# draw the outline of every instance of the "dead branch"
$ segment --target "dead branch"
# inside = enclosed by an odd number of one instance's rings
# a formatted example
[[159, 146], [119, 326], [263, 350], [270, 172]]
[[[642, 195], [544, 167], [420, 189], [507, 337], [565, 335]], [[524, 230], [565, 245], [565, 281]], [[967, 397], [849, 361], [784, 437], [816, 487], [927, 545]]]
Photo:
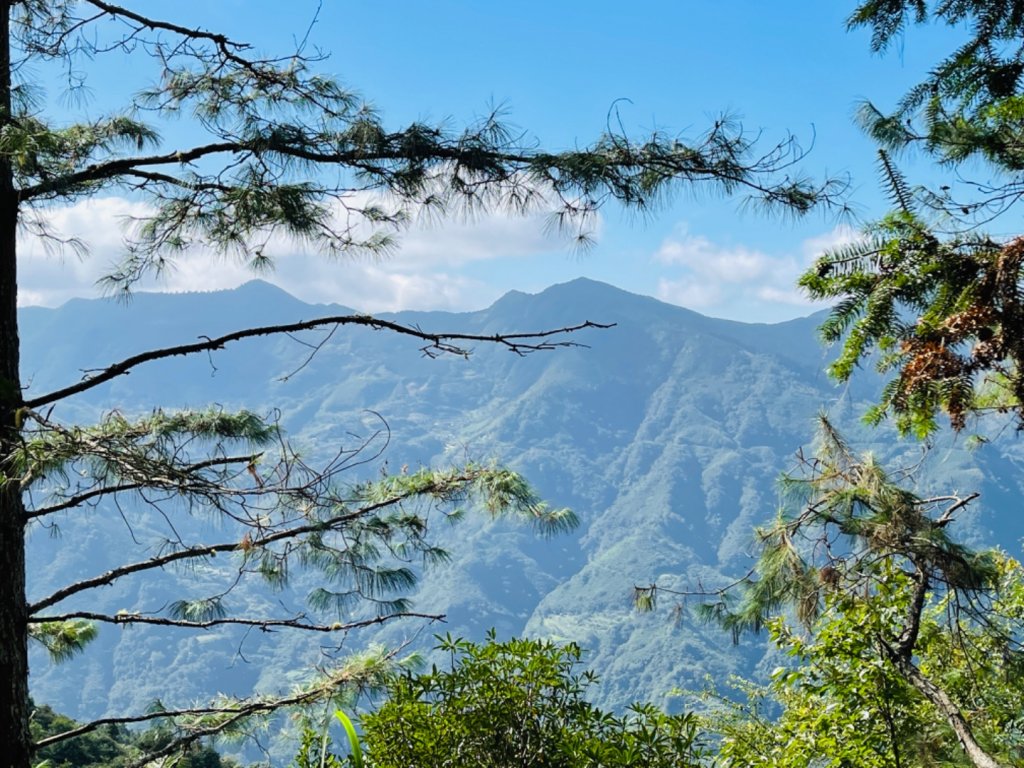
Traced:
[[114, 378], [124, 375], [140, 365], [157, 360], [223, 349], [227, 344], [244, 339], [291, 333], [329, 326], [353, 325], [379, 330], [387, 330], [427, 342], [421, 350], [428, 357], [450, 354], [466, 357], [471, 351], [456, 344], [468, 342], [494, 343], [520, 355], [559, 348], [586, 346], [577, 342], [549, 339], [587, 329], [606, 329], [616, 326], [588, 321], [547, 331], [499, 334], [433, 333], [411, 326], [366, 315], [328, 316], [327, 317], [293, 323], [243, 329], [214, 338], [205, 337], [202, 341], [152, 350], [132, 356], [109, 366], [75, 384], [23, 401], [23, 407], [33, 409], [50, 404], [91, 389]]
[[230, 617], [200, 621], [182, 620], [130, 612], [107, 614], [85, 611], [76, 611], [63, 614], [46, 616], [36, 616], [29, 619], [29, 624], [43, 624], [49, 622], [61, 622], [79, 619], [123, 626], [137, 624], [205, 630], [228, 625], [246, 626], [268, 632], [278, 628], [284, 628], [323, 633], [343, 633], [355, 629], [377, 625], [396, 618], [418, 618], [436, 622], [444, 620], [445, 615], [402, 611], [382, 615], [367, 619], [342, 623], [320, 624], [309, 622], [305, 614], [300, 614], [284, 619], [250, 619]]

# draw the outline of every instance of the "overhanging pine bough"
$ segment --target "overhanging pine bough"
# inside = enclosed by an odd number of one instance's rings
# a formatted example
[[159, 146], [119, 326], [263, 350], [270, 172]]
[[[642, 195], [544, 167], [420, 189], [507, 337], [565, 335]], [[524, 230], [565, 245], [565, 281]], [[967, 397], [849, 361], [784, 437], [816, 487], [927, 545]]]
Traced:
[[[258, 269], [272, 265], [276, 238], [292, 239], [330, 255], [383, 254], [395, 247], [395, 232], [415, 214], [502, 208], [521, 213], [545, 204], [574, 239], [586, 240], [588, 218], [607, 200], [647, 209], [676, 190], [698, 184], [725, 194], [744, 193], [767, 206], [803, 213], [817, 203], [834, 203], [843, 186], [834, 182], [813, 184], [792, 172], [802, 150], [789, 138], [759, 154], [738, 125], [722, 120], [693, 143], [659, 133], [639, 141], [611, 131], [587, 147], [566, 152], [545, 152], [507, 129], [493, 114], [460, 132], [421, 123], [391, 131], [361, 98], [312, 70], [320, 57], [302, 48], [282, 58], [265, 57], [231, 37], [99, 0], [0, 0], [0, 469], [0, 567], [7, 576], [0, 584], [0, 732], [8, 766], [30, 765], [27, 646], [30, 629], [58, 655], [72, 653], [88, 636], [80, 620], [98, 611], [51, 612], [63, 594], [87, 594], [90, 586], [156, 568], [159, 558], [207, 557], [217, 550], [235, 552], [245, 568], [275, 584], [285, 580], [289, 559], [297, 555], [334, 578], [319, 601], [344, 606], [363, 598], [379, 601], [385, 614], [403, 609], [399, 592], [411, 582], [406, 565], [378, 560], [374, 554], [437, 557], [442, 555], [425, 537], [423, 516], [403, 510], [417, 499], [443, 505], [475, 491], [498, 510], [516, 510], [556, 528], [571, 524], [571, 516], [542, 508], [516, 476], [497, 470], [466, 468], [460, 476], [416, 476], [338, 490], [337, 474], [366, 454], [341, 454], [325, 469], [305, 465], [269, 424], [270, 446], [254, 446], [252, 429], [239, 414], [213, 414], [211, 424], [181, 420], [173, 431], [174, 414], [82, 428], [59, 423], [61, 402], [151, 359], [216, 349], [233, 339], [289, 331], [288, 327], [242, 330], [228, 336], [141, 354], [52, 393], [32, 392], [20, 379], [17, 313], [17, 234], [20, 228], [59, 247], [85, 250], [48, 227], [47, 209], [93, 195], [122, 192], [148, 201], [154, 213], [130, 232], [124, 257], [105, 279], [107, 289], [125, 296], [143, 277], [158, 275], [188, 248], [204, 247]], [[127, 494], [153, 505], [201, 506], [235, 521], [239, 540], [212, 543], [170, 540], [163, 554], [133, 561], [27, 604], [24, 538], [27, 527], [59, 512]], [[144, 93], [125, 97], [122, 111], [94, 118], [45, 114], [20, 72], [60, 69], [74, 86], [94, 61], [121, 55], [153, 64], [152, 86]], [[400, 328], [368, 318], [325, 318], [307, 325], [357, 324], [417, 335], [430, 353], [458, 351], [462, 342], [498, 342], [520, 352], [565, 343], [550, 334], [477, 338]], [[166, 621], [189, 627], [226, 620], [223, 598], [184, 601]], [[167, 119], [187, 118], [201, 138], [193, 145], [167, 146], [159, 137]], [[235, 724], [237, 704], [228, 704], [223, 717], [182, 733], [182, 743]], [[269, 618], [312, 629], [327, 626], [294, 616]], [[337, 541], [338, 524], [356, 544]], [[84, 483], [62, 481], [88, 469]]]

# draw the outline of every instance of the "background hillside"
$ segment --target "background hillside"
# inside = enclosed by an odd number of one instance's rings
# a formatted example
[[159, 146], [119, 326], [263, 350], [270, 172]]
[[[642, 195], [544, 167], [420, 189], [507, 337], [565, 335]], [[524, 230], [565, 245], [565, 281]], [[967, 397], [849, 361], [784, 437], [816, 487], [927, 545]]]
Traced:
[[[639, 698], [665, 703], [673, 687], [700, 687], [705, 677], [750, 671], [763, 654], [756, 640], [734, 649], [721, 631], [671, 619], [672, 607], [641, 617], [630, 608], [633, 583], [719, 586], [749, 567], [753, 526], [771, 516], [779, 503], [774, 481], [812, 437], [814, 415], [825, 408], [857, 444], [904, 466], [920, 461], [921, 446], [897, 441], [885, 430], [864, 430], [856, 422], [875, 385], [869, 375], [840, 390], [823, 373], [827, 357], [815, 340], [815, 317], [776, 325], [750, 325], [717, 320], [591, 281], [579, 280], [533, 295], [511, 292], [486, 310], [469, 314], [403, 313], [387, 317], [427, 329], [490, 333], [558, 327], [587, 319], [617, 325], [579, 337], [584, 347], [520, 356], [482, 345], [468, 358], [425, 359], [414, 344], [384, 332], [341, 329], [306, 366], [309, 348], [289, 338], [239, 344], [213, 356], [155, 363], [70, 401], [54, 417], [88, 424], [107, 408], [135, 412], [214, 403], [266, 412], [277, 409], [291, 439], [313, 457], [356, 444], [387, 426], [391, 440], [380, 460], [362, 468], [364, 476], [399, 467], [498, 460], [524, 473], [551, 504], [574, 508], [583, 522], [574, 534], [544, 540], [526, 528], [474, 516], [439, 537], [453, 561], [428, 573], [415, 599], [417, 610], [447, 613], [446, 625], [396, 624], [336, 641], [277, 633], [168, 633], [146, 628], [105, 628], [84, 656], [58, 668], [36, 655], [32, 675], [33, 696], [79, 718], [128, 712], [159, 698], [167, 705], [179, 705], [218, 691], [281, 690], [300, 680], [309, 667], [373, 641], [429, 647], [434, 631], [479, 638], [492, 626], [501, 638], [523, 632], [579, 642], [602, 679], [596, 691], [603, 705], [618, 709]], [[129, 306], [76, 299], [58, 309], [22, 309], [24, 380], [40, 392], [133, 353], [251, 325], [300, 320], [345, 309], [305, 304], [262, 282], [252, 282], [234, 291], [179, 295], [140, 294]], [[961, 524], [963, 536], [1016, 550], [1023, 528], [1018, 510], [1024, 453], [1015, 434], [1005, 434], [973, 453], [960, 442], [939, 440], [920, 473], [923, 489], [982, 491], [982, 501]], [[30, 537], [30, 598], [44, 595], [58, 584], [103, 571], [136, 541], [155, 546], [167, 521], [150, 519], [140, 510], [107, 508], [74, 511], [58, 521], [60, 531], [37, 528]], [[108, 611], [153, 611], [175, 599], [215, 589], [215, 570], [190, 574], [171, 573], [120, 582], [95, 596]], [[255, 589], [232, 597], [234, 607], [248, 601], [281, 611], [301, 609], [302, 581], [283, 595]], [[186, 531], [209, 523], [190, 519], [172, 522]]]

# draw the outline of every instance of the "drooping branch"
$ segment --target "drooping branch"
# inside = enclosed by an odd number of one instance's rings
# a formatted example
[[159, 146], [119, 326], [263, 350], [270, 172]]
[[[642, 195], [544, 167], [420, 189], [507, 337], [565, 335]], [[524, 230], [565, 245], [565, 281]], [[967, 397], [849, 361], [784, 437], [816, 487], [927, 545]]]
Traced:
[[[308, 538], [311, 543], [310, 560], [326, 559], [328, 568], [335, 571], [339, 565], [336, 555], [342, 554], [325, 545], [321, 537], [335, 531], [344, 533], [380, 512], [416, 499], [427, 499], [436, 504], [457, 502], [475, 495], [491, 515], [513, 514], [521, 516], [545, 533], [571, 530], [579, 521], [568, 509], [550, 509], [538, 499], [521, 477], [507, 470], [470, 466], [463, 469], [437, 473], [426, 470], [406, 476], [388, 478], [355, 491], [358, 508], [352, 509], [353, 501], [331, 496], [320, 501], [321, 509], [335, 508], [337, 512], [318, 519], [303, 516], [296, 520], [284, 520], [276, 531], [259, 519], [246, 524], [247, 530], [240, 539], [212, 544], [186, 546], [143, 560], [118, 566], [99, 575], [70, 584], [31, 604], [27, 613], [33, 615], [71, 596], [112, 583], [126, 576], [161, 568], [172, 564], [213, 557], [220, 553], [239, 552], [248, 557], [278, 543], [301, 542]], [[359, 554], [342, 558], [341, 565], [353, 571], [357, 590], [361, 595], [360, 575], [371, 579], [369, 589], [391, 589], [390, 581], [403, 586], [415, 578], [406, 572], [388, 571], [377, 574], [382, 577], [377, 587], [364, 559]], [[413, 542], [415, 551], [429, 558], [439, 554], [424, 541], [425, 523], [414, 514], [395, 523]], [[367, 535], [380, 537], [393, 555], [397, 554], [387, 541], [388, 526], [370, 526]]]
[[[411, 489], [363, 507], [355, 511], [348, 511], [322, 521], [300, 525], [239, 541], [223, 542], [215, 544], [189, 547], [144, 560], [119, 566], [97, 576], [70, 584], [29, 606], [29, 614], [33, 615], [75, 594], [108, 585], [125, 576], [160, 568], [178, 562], [215, 556], [220, 553], [237, 552], [245, 553], [251, 550], [266, 547], [277, 542], [291, 540], [304, 535], [329, 530], [364, 517], [418, 495], [443, 490], [440, 483], [433, 488]], [[455, 481], [467, 481], [470, 477], [464, 476]]]
[[325, 624], [310, 622], [305, 614], [297, 614], [293, 617], [280, 619], [249, 619], [238, 617], [227, 617], [202, 621], [169, 618], [132, 612], [105, 614], [88, 611], [76, 611], [63, 614], [47, 616], [34, 616], [28, 620], [30, 624], [84, 620], [124, 626], [138, 624], [205, 630], [223, 626], [245, 626], [268, 632], [283, 628], [322, 633], [343, 633], [352, 630], [381, 624], [392, 619], [405, 618], [419, 618], [433, 622], [444, 621], [445, 615], [405, 611], [400, 611], [377, 616], [363, 620]]
[[286, 708], [303, 708], [333, 697], [345, 689], [371, 687], [380, 683], [374, 677], [381, 666], [394, 662], [402, 649], [398, 648], [385, 654], [369, 669], [357, 665], [347, 665], [327, 673], [319, 680], [290, 695], [274, 697], [256, 697], [246, 700], [229, 701], [219, 706], [198, 707], [173, 710], [160, 709], [144, 714], [120, 717], [101, 718], [35, 742], [35, 748], [39, 749], [90, 733], [105, 725], [130, 725], [163, 720], [169, 720], [182, 728], [183, 734], [160, 749], [145, 755], [131, 765], [136, 768], [149, 764], [154, 760], [173, 754], [200, 740], [228, 730], [253, 717], [265, 716]]
[[442, 354], [469, 355], [471, 350], [458, 344], [469, 342], [491, 343], [502, 346], [517, 354], [567, 347], [586, 346], [577, 342], [554, 339], [585, 329], [607, 329], [616, 325], [586, 321], [575, 325], [544, 331], [500, 334], [435, 333], [425, 331], [419, 328], [366, 315], [328, 316], [327, 317], [287, 324], [249, 328], [193, 343], [151, 350], [125, 359], [109, 366], [76, 383], [49, 393], [25, 399], [23, 408], [34, 409], [51, 404], [73, 395], [81, 393], [129, 372], [140, 365], [153, 361], [222, 349], [230, 343], [244, 339], [291, 333], [330, 326], [352, 325], [378, 330], [387, 330], [426, 342], [421, 351], [430, 358]]

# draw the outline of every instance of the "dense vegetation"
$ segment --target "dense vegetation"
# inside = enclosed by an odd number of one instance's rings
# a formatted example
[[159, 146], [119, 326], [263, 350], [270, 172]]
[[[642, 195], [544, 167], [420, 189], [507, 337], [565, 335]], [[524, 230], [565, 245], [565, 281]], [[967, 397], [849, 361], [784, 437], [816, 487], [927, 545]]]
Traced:
[[[551, 152], [490, 116], [462, 130], [421, 122], [392, 129], [358, 96], [315, 70], [320, 59], [302, 48], [264, 57], [244, 41], [154, 14], [142, 3], [99, 0], [1, 0], [0, 13], [0, 568], [11, 577], [0, 580], [0, 738], [9, 766], [27, 768], [33, 760], [28, 691], [30, 640], [65, 662], [97, 637], [97, 627], [164, 626], [191, 632], [225, 626], [342, 635], [410, 613], [405, 595], [419, 577], [415, 565], [445, 558], [428, 521], [457, 519], [463, 503], [525, 519], [545, 532], [572, 528], [571, 512], [546, 508], [519, 476], [500, 467], [469, 465], [397, 473], [369, 481], [346, 474], [375, 454], [375, 444], [349, 440], [321, 465], [312, 465], [285, 440], [277, 420], [243, 408], [170, 411], [153, 402], [140, 414], [115, 409], [84, 425], [69, 417], [77, 397], [157, 361], [211, 353], [240, 342], [318, 329], [369, 328], [418, 339], [427, 355], [467, 355], [469, 343], [495, 343], [520, 354], [566, 346], [565, 333], [593, 326], [588, 321], [516, 335], [441, 333], [353, 314], [228, 330], [190, 342], [154, 343], [120, 360], [93, 360], [84, 379], [72, 370], [50, 390], [22, 377], [18, 310], [18, 235], [23, 232], [72, 251], [84, 245], [48, 229], [46, 210], [116, 190], [145, 201], [149, 211], [128, 234], [122, 257], [102, 282], [110, 292], [126, 298], [141, 278], [166, 271], [184, 249], [202, 249], [261, 270], [273, 264], [277, 242], [296, 242], [330, 256], [386, 253], [396, 246], [395, 233], [418, 212], [435, 216], [500, 209], [525, 214], [546, 196], [570, 240], [586, 242], [594, 214], [606, 201], [641, 210], [677, 190], [696, 186], [753, 196], [769, 207], [802, 213], [835, 199], [837, 184], [800, 179], [792, 169], [802, 152], [792, 139], [758, 147], [736, 124], [719, 121], [694, 140], [659, 133], [637, 140], [611, 129], [583, 148]], [[25, 537], [33, 527], [48, 526], [69, 511], [119, 518], [125, 501], [164, 528], [156, 543], [132, 541], [116, 565], [37, 594], [26, 568]], [[118, 717], [118, 723], [149, 721], [167, 726], [174, 736], [135, 761], [166, 759], [201, 738], [246, 728], [245, 722], [286, 706], [305, 707], [373, 683], [371, 673], [341, 664], [291, 694], [225, 699], [209, 705]], [[220, 554], [233, 561], [221, 585], [177, 596], [155, 612], [95, 611], [95, 591], [177, 567], [200, 571]], [[302, 569], [318, 572], [321, 582], [301, 610], [237, 611], [228, 599], [238, 584], [259, 579], [276, 590]], [[109, 60], [151, 73], [145, 91], [117, 96], [91, 79]], [[22, 74], [39, 71], [71, 82], [72, 97], [56, 110]], [[181, 533], [172, 520], [207, 516], [218, 519], [202, 536]], [[98, 114], [86, 102], [89, 88], [103, 89], [117, 110]], [[167, 133], [180, 139], [162, 139], [163, 129], [184, 118], [189, 128]], [[50, 743], [76, 738], [67, 730]]]
[[[141, 732], [133, 732], [122, 724], [108, 723], [84, 732], [79, 737], [39, 748], [35, 756], [37, 761], [48, 768], [120, 768], [131, 765], [144, 755], [165, 746], [173, 740], [174, 734], [165, 727], [157, 726]], [[46, 705], [32, 707], [31, 730], [35, 743], [44, 743], [48, 738], [80, 728], [81, 724], [55, 711]], [[230, 768], [234, 763], [221, 757], [213, 748], [194, 742], [183, 751], [174, 764], [180, 768]]]
[[[351, 457], [324, 471], [310, 470], [281, 442], [276, 427], [244, 412], [157, 413], [135, 422], [113, 413], [91, 429], [65, 427], [46, 408], [155, 358], [213, 350], [237, 338], [230, 336], [126, 360], [67, 388], [25, 395], [20, 385], [13, 292], [14, 230], [18, 208], [129, 183], [155, 193], [160, 210], [140, 231], [110, 285], [123, 290], [192, 240], [263, 255], [251, 238], [275, 227], [333, 250], [387, 247], [383, 233], [356, 241], [353, 229], [331, 230], [323, 205], [359, 189], [386, 189], [406, 204], [476, 204], [478, 189], [491, 190], [493, 200], [524, 207], [533, 183], [555, 188], [570, 219], [610, 197], [639, 206], [682, 179], [751, 189], [770, 203], [805, 211], [832, 190], [771, 179], [777, 166], [743, 162], [744, 140], [714, 130], [695, 147], [607, 135], [586, 151], [554, 155], [514, 147], [496, 123], [456, 136], [418, 125], [392, 134], [334, 85], [289, 62], [253, 60], [233, 41], [90, 0], [80, 3], [5, 3], [1, 83], [6, 143], [0, 162], [0, 233], [11, 270], [0, 299], [11, 311], [4, 324], [1, 460], [9, 479], [0, 498], [2, 562], [22, 575], [24, 523], [108, 493], [183, 488], [191, 502], [212, 505], [252, 529], [224, 543], [176, 542], [172, 552], [64, 588], [28, 606], [20, 574], [0, 595], [4, 674], [0, 735], [12, 744], [11, 766], [29, 765], [26, 640], [31, 635], [58, 657], [69, 657], [95, 634], [82, 613], [45, 614], [64, 599], [135, 572], [240, 551], [242, 568], [281, 585], [291, 554], [318, 568], [335, 588], [315, 592], [314, 609], [371, 600], [388, 616], [406, 611], [401, 595], [416, 579], [402, 557], [443, 557], [411, 503], [425, 499], [443, 512], [473, 493], [494, 512], [515, 511], [553, 530], [571, 528], [571, 514], [545, 509], [516, 474], [477, 467], [411, 473], [339, 489], [332, 479]], [[361, 720], [369, 765], [561, 766], [718, 765], [1001, 766], [1024, 760], [1024, 583], [1019, 562], [1002, 551], [973, 551], [948, 532], [973, 495], [918, 496], [908, 478], [858, 454], [825, 418], [816, 450], [784, 484], [788, 500], [777, 520], [759, 531], [761, 554], [753, 571], [730, 588], [705, 594], [702, 616], [739, 635], [764, 629], [789, 657], [764, 688], [744, 684], [745, 702], [722, 700], [700, 715], [669, 715], [644, 705], [623, 716], [601, 711], [582, 698], [589, 677], [576, 675], [577, 648], [524, 640], [480, 645], [448, 639], [452, 669], [421, 674], [346, 668], [288, 699], [221, 703], [214, 709], [153, 714], [157, 728], [134, 737], [112, 722], [73, 739], [74, 725], [42, 707], [31, 738], [59, 731], [37, 756], [57, 765], [128, 764], [180, 752], [194, 765], [218, 765], [219, 757], [196, 744], [249, 716], [287, 704], [308, 705], [360, 687], [386, 691], [388, 700]], [[966, 30], [967, 40], [889, 114], [865, 104], [862, 122], [883, 147], [880, 166], [895, 207], [862, 241], [824, 256], [800, 281], [812, 296], [836, 301], [822, 336], [844, 347], [831, 373], [845, 381], [868, 359], [893, 377], [869, 417], [876, 424], [891, 415], [902, 432], [928, 438], [943, 411], [958, 432], [991, 410], [1024, 425], [1024, 246], [1018, 238], [991, 238], [980, 229], [1012, 208], [1021, 195], [1024, 46], [1024, 4], [1010, 0], [871, 0], [855, 8], [850, 24], [872, 28], [874, 48], [883, 50], [911, 24], [936, 21]], [[168, 154], [131, 155], [156, 141], [149, 126], [119, 116], [70, 130], [49, 128], [16, 103], [9, 54], [63, 60], [129, 46], [152, 32], [152, 48], [165, 53], [162, 84], [146, 103], [170, 114], [194, 105], [218, 143]], [[94, 622], [153, 622], [191, 629], [222, 621], [323, 631], [303, 618], [229, 617], [218, 596], [173, 602], [161, 619], [89, 614]], [[911, 188], [890, 153], [916, 146], [953, 174], [968, 161], [980, 161], [999, 178], [996, 184], [960, 179], [934, 190]], [[126, 23], [128, 32], [99, 47], [78, 37], [80, 5]], [[240, 157], [241, 177], [179, 175], [178, 163], [222, 152]], [[373, 320], [343, 316], [319, 324], [368, 324], [419, 337], [432, 353], [457, 352], [461, 334], [436, 335]], [[347, 166], [356, 180], [338, 187], [301, 182], [291, 174], [296, 161]], [[311, 729], [296, 760], [302, 766], [326, 763], [325, 741]], [[43, 476], [69, 477], [91, 469], [86, 485], [68, 482], [22, 497]], [[376, 225], [397, 225], [407, 212], [364, 209], [359, 213]], [[678, 591], [655, 585], [637, 591], [640, 606], [654, 609], [659, 595]], [[498, 339], [519, 350], [550, 347], [543, 336]], [[270, 472], [260, 466], [264, 451], [282, 448]], [[242, 330], [246, 337], [301, 329], [291, 327]], [[314, 104], [313, 123], [298, 119]], [[192, 456], [191, 444], [214, 448]], [[398, 564], [378, 554], [399, 551]], [[268, 125], [263, 109], [281, 117]]]
[[498, 643], [493, 636], [483, 645], [445, 637], [439, 647], [449, 658], [450, 669], [398, 676], [388, 690], [388, 699], [375, 711], [361, 717], [367, 761], [376, 768], [399, 768], [412, 765], [435, 768], [456, 764], [484, 768], [540, 768], [544, 766], [628, 768], [667, 768], [698, 764], [703, 753], [695, 716], [667, 715], [653, 707], [636, 705], [621, 716], [600, 710], [586, 700], [587, 687], [596, 679], [594, 673], [577, 671], [582, 651], [575, 645], [558, 646], [544, 641], [517, 639]]

